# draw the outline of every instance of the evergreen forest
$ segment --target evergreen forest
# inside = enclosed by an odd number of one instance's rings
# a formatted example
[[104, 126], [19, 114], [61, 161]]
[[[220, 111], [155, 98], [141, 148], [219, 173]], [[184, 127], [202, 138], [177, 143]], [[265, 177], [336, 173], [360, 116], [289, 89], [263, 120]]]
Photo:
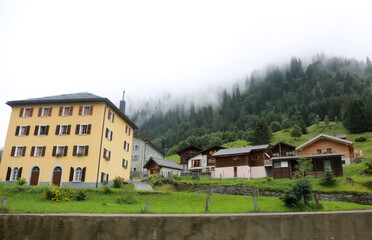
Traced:
[[[161, 149], [165, 150], [169, 156], [178, 150], [190, 144], [196, 145], [203, 148], [215, 145], [219, 145], [239, 139], [248, 140], [253, 144], [264, 143], [270, 143], [270, 133], [285, 129], [291, 129], [295, 126], [294, 134], [299, 134], [297, 128], [301, 130], [302, 134], [306, 134], [306, 127], [321, 121], [340, 121], [352, 133], [358, 133], [372, 131], [372, 64], [368, 57], [363, 61], [334, 57], [318, 56], [305, 66], [299, 58], [292, 57], [287, 65], [282, 67], [272, 66], [266, 69], [264, 73], [257, 71], [252, 72], [250, 76], [246, 78], [244, 87], [240, 87], [237, 83], [232, 84], [218, 94], [220, 102], [216, 105], [200, 106], [191, 105], [187, 110], [183, 105], [178, 105], [164, 112], [156, 112], [145, 119], [141, 119], [143, 112], [139, 111], [129, 117], [135, 121], [142, 123], [136, 133], [150, 140]], [[262, 142], [258, 141], [256, 134], [259, 130], [264, 136]], [[266, 133], [261, 132], [267, 127]]]

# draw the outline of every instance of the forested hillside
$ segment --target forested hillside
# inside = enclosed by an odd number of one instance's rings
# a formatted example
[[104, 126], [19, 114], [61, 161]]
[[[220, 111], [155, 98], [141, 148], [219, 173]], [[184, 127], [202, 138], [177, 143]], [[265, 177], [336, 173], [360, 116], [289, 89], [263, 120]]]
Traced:
[[[287, 67], [271, 67], [263, 73], [253, 72], [250, 77], [246, 79], [244, 89], [238, 87], [238, 83], [228, 87], [233, 91], [224, 90], [219, 96], [220, 102], [217, 107], [208, 106], [198, 107], [192, 105], [190, 109], [186, 109], [182, 106], [177, 106], [164, 113], [160, 112], [154, 114], [139, 127], [138, 134], [150, 139], [162, 149], [167, 150], [171, 154], [180, 148], [190, 144], [194, 144], [205, 147], [217, 144], [221, 144], [239, 139], [249, 139], [253, 128], [259, 119], [263, 118], [273, 131], [290, 128], [296, 124], [302, 129], [302, 133], [306, 134], [306, 127], [321, 120], [342, 121], [345, 127], [353, 133], [372, 131], [372, 65], [368, 57], [365, 62], [360, 62], [353, 59], [327, 58], [323, 56], [318, 58], [305, 67], [299, 58], [292, 58]], [[136, 122], [143, 121], [140, 110], [131, 118]]]

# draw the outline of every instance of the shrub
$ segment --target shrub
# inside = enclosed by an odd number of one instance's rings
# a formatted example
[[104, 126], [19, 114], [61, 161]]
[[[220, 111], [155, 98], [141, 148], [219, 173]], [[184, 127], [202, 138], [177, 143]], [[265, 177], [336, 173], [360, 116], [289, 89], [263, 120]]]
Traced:
[[362, 173], [367, 175], [371, 175], [372, 173], [372, 161], [371, 159], [367, 159], [369, 160], [364, 161], [364, 164], [365, 168]]
[[27, 183], [25, 182], [27, 182], [25, 178], [18, 178], [18, 180], [16, 182], [17, 185], [21, 186], [25, 184]]
[[362, 184], [362, 185], [367, 188], [371, 190], [372, 190], [372, 181], [367, 181]]
[[358, 137], [360, 138], [356, 138], [355, 141], [356, 142], [362, 142], [366, 141], [366, 138], [364, 137]]
[[304, 210], [305, 209], [307, 204], [312, 198], [312, 185], [311, 183], [307, 178], [298, 180], [291, 190], [285, 190], [285, 194], [278, 199], [281, 199], [286, 206], [295, 209], [301, 209], [303, 205]]
[[320, 185], [328, 187], [336, 185], [337, 181], [334, 176], [332, 172], [333, 171], [327, 170], [326, 170], [325, 174], [320, 180]]
[[87, 199], [87, 197], [85, 191], [81, 190], [78, 190], [76, 195], [75, 198], [75, 199], [79, 201], [83, 201]]
[[118, 177], [116, 177], [113, 181], [113, 187], [116, 188], [122, 188], [123, 186], [123, 184], [122, 179], [121, 179]]
[[174, 174], [176, 175], [173, 175], [174, 180], [181, 180], [181, 178], [178, 174]]
[[113, 192], [110, 187], [104, 187], [103, 189], [103, 193], [106, 194], [111, 194]]
[[26, 189], [25, 186], [16, 185], [13, 187], [8, 189], [8, 192], [15, 193], [23, 192], [27, 190]]
[[134, 186], [133, 184], [127, 184], [126, 186], [125, 184], [120, 193], [120, 197], [117, 199], [117, 203], [132, 204], [134, 204], [138, 202], [137, 196], [137, 192], [135, 191]]
[[61, 201], [69, 201], [73, 196], [73, 190], [72, 190], [68, 187], [56, 188], [58, 187], [54, 187], [51, 189], [47, 189], [44, 193], [43, 198], [49, 200], [58, 202]]

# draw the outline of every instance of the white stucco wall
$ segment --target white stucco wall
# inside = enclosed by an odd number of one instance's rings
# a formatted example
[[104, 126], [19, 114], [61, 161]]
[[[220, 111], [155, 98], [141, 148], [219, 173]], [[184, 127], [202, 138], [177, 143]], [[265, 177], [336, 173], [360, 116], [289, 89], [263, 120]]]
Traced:
[[256, 167], [251, 167], [251, 178], [263, 178], [267, 176], [267, 174], [264, 166], [258, 166]]
[[161, 174], [164, 176], [168, 176], [168, 173], [171, 172], [172, 172], [173, 175], [179, 175], [180, 177], [180, 170], [173, 169], [162, 167], [160, 171], [160, 175]]
[[201, 160], [201, 165], [203, 161], [202, 160], [202, 154], [199, 154], [189, 159], [188, 160], [188, 169], [191, 169], [191, 164], [193, 160]]
[[351, 163], [350, 157], [342, 157], [342, 160], [346, 161], [344, 162], [346, 163], [342, 165], [350, 165]]

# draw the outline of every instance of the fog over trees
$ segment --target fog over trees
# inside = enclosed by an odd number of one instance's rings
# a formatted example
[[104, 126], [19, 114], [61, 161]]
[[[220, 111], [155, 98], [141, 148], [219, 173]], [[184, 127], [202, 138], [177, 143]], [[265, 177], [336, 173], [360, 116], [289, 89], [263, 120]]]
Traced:
[[252, 131], [261, 117], [268, 126], [275, 126], [274, 131], [278, 131], [278, 127], [284, 129], [290, 128], [296, 124], [301, 128], [302, 134], [306, 134], [306, 127], [325, 119], [332, 121], [341, 121], [348, 130], [355, 133], [367, 131], [372, 131], [372, 64], [368, 57], [363, 61], [333, 57], [329, 58], [323, 55], [317, 55], [305, 65], [299, 58], [293, 57], [286, 66], [270, 66], [264, 71], [254, 71], [239, 84], [233, 81], [226, 83], [225, 89], [210, 91], [206, 89], [199, 90], [205, 94], [206, 101], [198, 103], [195, 98], [185, 96], [180, 101], [172, 101], [172, 96], [167, 97], [172, 106], [163, 105], [161, 100], [149, 102], [129, 115], [139, 126], [138, 134], [151, 140], [163, 150], [169, 150], [172, 154], [179, 148], [189, 144], [205, 147], [239, 139], [251, 140]]

